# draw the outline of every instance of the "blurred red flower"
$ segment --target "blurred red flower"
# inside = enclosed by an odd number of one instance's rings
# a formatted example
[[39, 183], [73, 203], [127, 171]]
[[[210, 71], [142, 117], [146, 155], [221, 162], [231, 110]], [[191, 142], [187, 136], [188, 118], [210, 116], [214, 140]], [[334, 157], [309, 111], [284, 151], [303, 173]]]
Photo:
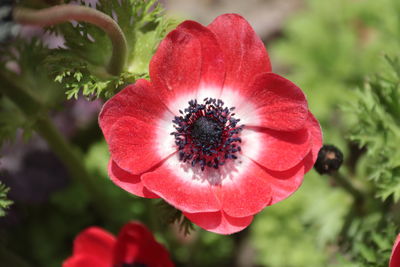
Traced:
[[134, 222], [130, 222], [122, 228], [117, 238], [108, 232], [98, 227], [90, 227], [79, 234], [74, 241], [73, 255], [63, 263], [63, 267], [86, 267], [90, 266], [103, 267], [124, 267], [135, 266], [158, 267], [172, 267], [175, 265], [171, 262], [167, 250], [155, 240], [152, 234], [145, 226], [140, 223]]
[[392, 249], [392, 252], [390, 260], [389, 267], [400, 267], [400, 235], [398, 235], [396, 240]]
[[204, 229], [223, 234], [229, 234], [242, 230], [250, 224], [254, 215], [264, 208], [288, 197], [300, 186], [304, 175], [313, 166], [322, 143], [320, 126], [308, 109], [307, 101], [301, 89], [287, 79], [272, 73], [268, 54], [262, 42], [245, 19], [235, 13], [218, 16], [207, 28], [194, 21], [184, 21], [162, 41], [150, 63], [150, 82], [142, 79], [122, 90], [105, 104], [99, 117], [99, 123], [111, 152], [109, 174], [114, 183], [131, 193], [141, 197], [154, 198], [160, 197], [184, 213], [186, 217]]

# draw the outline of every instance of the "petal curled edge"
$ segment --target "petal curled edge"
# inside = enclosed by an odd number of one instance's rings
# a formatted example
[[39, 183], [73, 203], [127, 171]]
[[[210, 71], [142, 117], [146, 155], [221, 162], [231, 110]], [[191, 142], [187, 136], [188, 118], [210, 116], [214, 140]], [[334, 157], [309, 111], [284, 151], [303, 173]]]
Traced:
[[163, 114], [168, 112], [167, 108], [158, 97], [158, 93], [154, 87], [147, 80], [141, 79], [134, 84], [128, 86], [114, 96], [104, 104], [99, 116], [99, 124], [108, 143], [109, 141], [111, 128], [119, 119], [125, 116], [129, 117], [133, 117], [143, 122], [155, 125], [159, 120], [164, 118]]
[[238, 104], [237, 111], [241, 113], [244, 118], [243, 123], [248, 126], [262, 127], [279, 131], [292, 131], [302, 129], [308, 117], [308, 107], [305, 95], [300, 88], [290, 81], [274, 73], [263, 73], [254, 78], [254, 82], [248, 88], [248, 90], [240, 93], [246, 96], [248, 102]]
[[112, 158], [119, 167], [135, 176], [149, 170], [164, 160], [170, 155], [176, 151], [174, 139], [170, 134], [170, 129], [160, 127], [146, 123], [132, 117], [122, 117], [114, 124], [110, 132], [108, 144]]
[[311, 112], [309, 112], [307, 124], [307, 127], [310, 133], [311, 139], [311, 150], [309, 154], [305, 159], [304, 161], [305, 169], [305, 173], [306, 173], [311, 169], [312, 169], [317, 159], [320, 148], [321, 149], [323, 142], [323, 138], [321, 128], [319, 123], [316, 118], [315, 118]]
[[100, 228], [96, 227], [90, 227], [85, 230], [78, 235], [74, 241], [73, 253], [73, 257], [77, 255], [85, 255], [91, 257], [95, 259], [99, 259], [103, 262], [111, 264], [112, 262], [112, 255], [116, 240], [114, 236], [108, 232]]
[[222, 89], [225, 76], [225, 70], [223, 56], [217, 40], [214, 34], [209, 29], [194, 21], [185, 21], [179, 25], [176, 29], [169, 33], [160, 44], [150, 63], [150, 78], [155, 87], [159, 88], [160, 99], [163, 99], [174, 113], [178, 115], [178, 110], [186, 108], [189, 100], [196, 98], [197, 90], [201, 87], [211, 88], [219, 93]]
[[111, 158], [108, 165], [108, 173], [112, 181], [118, 186], [130, 193], [140, 197], [151, 198], [159, 198], [159, 197], [147, 189], [143, 184], [141, 180], [140, 175], [134, 175], [121, 169]]
[[143, 224], [136, 222], [132, 222], [125, 224], [118, 235], [114, 258], [114, 266], [119, 266], [125, 263], [141, 263], [147, 266], [164, 267], [172, 267], [174, 266], [170, 259], [168, 252], [162, 245], [157, 242], [152, 234]]
[[269, 174], [262, 177], [267, 181], [271, 188], [271, 202], [267, 205], [272, 205], [287, 198], [295, 192], [299, 188], [303, 181], [304, 175], [304, 163], [300, 162], [298, 165], [289, 170], [278, 172], [280, 171], [272, 171], [264, 168], [264, 171]]
[[[308, 119], [305, 125], [305, 129], [309, 132], [311, 149], [303, 149], [303, 151], [299, 153], [301, 158], [303, 158], [298, 164], [291, 168], [281, 171], [275, 171], [266, 167], [267, 164], [261, 164], [260, 161], [255, 161], [263, 170], [269, 174], [264, 176], [271, 188], [271, 201], [268, 205], [272, 205], [282, 200], [287, 198], [297, 190], [303, 182], [304, 174], [310, 170], [314, 164], [319, 150], [322, 145], [322, 137], [320, 127], [318, 122], [310, 112]], [[282, 146], [282, 151], [284, 151], [283, 159], [289, 154], [287, 153], [293, 150], [293, 149], [289, 147], [283, 148]], [[273, 155], [273, 153], [265, 153], [268, 155]], [[247, 144], [243, 143], [243, 147]], [[278, 149], [275, 153], [279, 153]], [[296, 133], [295, 131], [290, 134]]]
[[390, 258], [389, 267], [396, 267], [400, 266], [400, 235], [398, 235], [392, 249], [391, 257]]
[[221, 47], [224, 57], [226, 71], [226, 75], [224, 87], [229, 87], [238, 90], [243, 90], [248, 87], [256, 75], [265, 72], [271, 72], [271, 65], [267, 51], [263, 43], [246, 20], [238, 14], [225, 14], [216, 18], [212, 23], [207, 26], [215, 35]]
[[216, 212], [202, 213], [190, 213], [184, 212], [183, 214], [191, 221], [195, 224], [204, 229], [208, 231], [213, 232], [218, 234], [222, 234], [226, 235], [235, 233], [240, 231], [246, 228], [252, 222], [253, 216], [249, 216], [241, 218], [237, 218], [229, 216], [225, 212], [221, 211]]
[[147, 172], [142, 175], [142, 181], [145, 187], [162, 198], [170, 204], [180, 210], [190, 212], [209, 212], [221, 210], [221, 205], [214, 193], [211, 187], [210, 180], [214, 175], [214, 173], [208, 173], [210, 171], [208, 167], [203, 172], [196, 168], [192, 168], [191, 164], [180, 162], [177, 155], [174, 155], [169, 158], [160, 166], [152, 172]]

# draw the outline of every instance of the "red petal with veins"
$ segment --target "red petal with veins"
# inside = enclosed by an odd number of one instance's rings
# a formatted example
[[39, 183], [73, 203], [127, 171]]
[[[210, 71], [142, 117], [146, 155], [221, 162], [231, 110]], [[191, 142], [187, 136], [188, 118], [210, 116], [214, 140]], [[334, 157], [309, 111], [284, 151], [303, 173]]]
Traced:
[[[173, 143], [173, 138], [169, 133], [168, 129], [164, 129], [151, 124], [145, 123], [132, 117], [122, 117], [114, 124], [110, 132], [108, 144], [112, 158], [117, 164], [121, 168], [133, 174], [140, 174], [151, 169], [161, 162], [176, 150]], [[164, 140], [172, 137], [170, 144]]]
[[284, 171], [292, 168], [302, 161], [308, 154], [311, 148], [311, 140], [309, 132], [307, 128], [292, 132], [286, 132], [269, 130], [269, 129], [245, 127], [241, 135], [242, 141], [242, 148], [243, 154], [250, 158], [264, 167], [271, 170], [278, 171]]
[[220, 234], [232, 234], [240, 231], [247, 227], [252, 221], [253, 217], [254, 216], [250, 216], [242, 218], [237, 218], [229, 216], [225, 212], [222, 211], [203, 213], [190, 213], [184, 212], [183, 214], [191, 221], [202, 228], [209, 231]]
[[171, 31], [160, 44], [150, 63], [150, 77], [152, 82], [159, 90], [160, 97], [166, 102], [172, 111], [177, 112], [176, 100], [183, 97], [185, 105], [190, 100], [195, 98], [198, 89], [203, 86], [207, 86], [211, 87], [219, 92], [223, 85], [225, 74], [223, 55], [215, 36], [210, 30], [198, 23], [193, 21], [185, 21], [176, 28], [178, 29]]
[[252, 82], [255, 76], [258, 74], [271, 71], [271, 66], [268, 54], [263, 43], [246, 20], [238, 14], [225, 14], [216, 18], [208, 27], [215, 35], [219, 43], [223, 53], [226, 69], [226, 75], [224, 87], [233, 88], [237, 90], [245, 90]]
[[[269, 129], [281, 131], [293, 131], [303, 128], [308, 116], [308, 108], [305, 96], [299, 87], [288, 80], [274, 73], [263, 73], [255, 78], [254, 82], [248, 89], [244, 94], [252, 105], [251, 114], [240, 113], [248, 119], [243, 122], [246, 126], [252, 126], [269, 128]], [[238, 113], [241, 108], [240, 103], [237, 107]]]
[[[99, 124], [108, 143], [109, 141], [111, 128], [121, 117], [132, 117], [143, 122], [154, 125], [158, 123], [159, 121], [164, 119], [165, 115], [168, 111], [165, 105], [159, 100], [157, 91], [148, 81], [141, 79], [134, 84], [128, 86], [105, 103], [99, 116]], [[172, 113], [169, 113], [172, 117]]]
[[141, 180], [140, 175], [133, 175], [127, 172], [122, 169], [111, 159], [110, 159], [108, 167], [108, 173], [111, 179], [115, 184], [128, 192], [137, 196], [148, 198], [159, 198], [159, 197], [147, 189], [143, 184]]
[[213, 192], [211, 184], [219, 182], [220, 181], [212, 181], [212, 178], [219, 179], [219, 174], [208, 168], [202, 172], [199, 167], [192, 168], [190, 164], [179, 161], [178, 156], [174, 155], [169, 158], [158, 168], [151, 172], [146, 173], [142, 175], [142, 183], [150, 190], [178, 209], [189, 212], [206, 212], [217, 211], [221, 209], [221, 204]]
[[270, 203], [272, 191], [268, 181], [270, 175], [267, 173], [255, 163], [245, 157], [241, 157], [236, 160], [234, 169], [229, 170], [229, 162], [227, 165], [229, 174], [222, 178], [221, 186], [214, 190], [221, 200], [222, 204], [222, 210], [227, 214], [233, 217], [247, 217], [255, 214], [259, 212]]

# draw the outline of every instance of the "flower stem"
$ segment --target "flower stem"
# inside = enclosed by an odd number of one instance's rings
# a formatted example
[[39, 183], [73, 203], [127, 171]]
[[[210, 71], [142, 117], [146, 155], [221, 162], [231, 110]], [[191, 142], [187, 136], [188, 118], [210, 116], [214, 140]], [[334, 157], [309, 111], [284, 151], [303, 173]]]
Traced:
[[337, 172], [333, 175], [332, 176], [333, 178], [336, 183], [353, 196], [355, 201], [359, 203], [363, 201], [364, 199], [364, 193], [357, 189], [348, 179], [349, 178], [344, 177], [341, 173]]
[[104, 196], [98, 188], [96, 182], [87, 170], [82, 161], [79, 151], [74, 149], [55, 127], [49, 118], [45, 109], [42, 104], [31, 95], [20, 87], [14, 84], [4, 75], [0, 71], [0, 91], [18, 106], [23, 113], [28, 116], [35, 116], [34, 126], [39, 135], [45, 139], [52, 150], [65, 165], [69, 172], [72, 178], [83, 184], [86, 190], [90, 193], [93, 198], [96, 209], [100, 216], [107, 219], [107, 209], [108, 203], [104, 200]]
[[90, 23], [95, 25], [104, 30], [111, 40], [113, 48], [111, 58], [107, 67], [107, 71], [112, 75], [118, 76], [122, 71], [125, 65], [128, 51], [126, 38], [123, 32], [117, 23], [109, 16], [95, 9], [84, 6], [68, 5], [59, 5], [38, 10], [19, 7], [15, 8], [13, 13], [13, 17], [16, 22], [22, 24], [42, 26], [42, 27], [54, 25], [72, 20]]

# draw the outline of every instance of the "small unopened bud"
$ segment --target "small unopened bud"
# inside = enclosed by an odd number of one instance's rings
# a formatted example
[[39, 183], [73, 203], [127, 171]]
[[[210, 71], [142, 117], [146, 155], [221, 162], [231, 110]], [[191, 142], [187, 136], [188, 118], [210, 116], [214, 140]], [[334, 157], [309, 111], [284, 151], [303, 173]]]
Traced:
[[334, 172], [338, 170], [343, 162], [343, 155], [341, 151], [336, 147], [332, 145], [324, 145], [319, 151], [317, 160], [314, 166], [315, 170], [320, 174], [329, 174]]

